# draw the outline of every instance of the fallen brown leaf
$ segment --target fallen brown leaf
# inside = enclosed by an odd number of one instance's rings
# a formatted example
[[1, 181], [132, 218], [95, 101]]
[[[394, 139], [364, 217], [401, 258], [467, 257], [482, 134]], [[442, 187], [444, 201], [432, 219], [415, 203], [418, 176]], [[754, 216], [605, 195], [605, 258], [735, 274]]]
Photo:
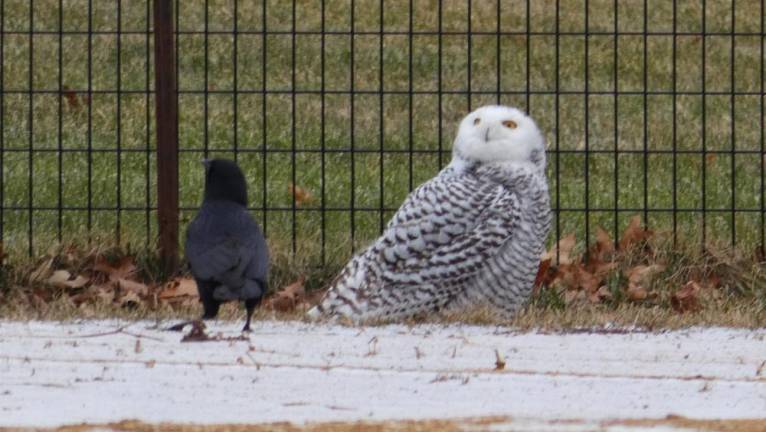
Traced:
[[47, 283], [58, 288], [69, 288], [74, 289], [81, 288], [89, 282], [89, 279], [78, 274], [74, 279], [72, 276], [67, 270], [55, 270], [47, 280]]
[[571, 254], [576, 242], [575, 234], [571, 234], [562, 238], [548, 251], [542, 255], [541, 260], [546, 260], [550, 259], [556, 265], [566, 265], [572, 263]]
[[549, 270], [551, 263], [551, 259], [549, 258], [541, 261], [540, 263], [533, 287], [533, 293], [536, 293], [543, 284], [548, 285], [553, 276], [549, 274], [548, 270]]
[[638, 265], [630, 269], [625, 273], [628, 278], [629, 284], [634, 284], [639, 285], [648, 284], [655, 275], [665, 270], [666, 266], [661, 264], [653, 264], [649, 265]]
[[149, 292], [149, 288], [146, 284], [126, 279], [119, 279], [116, 283], [120, 290], [124, 292], [135, 294], [138, 296], [146, 296]]
[[313, 195], [309, 191], [302, 187], [289, 182], [288, 187], [288, 191], [293, 197], [297, 205], [308, 203], [313, 201]]
[[111, 285], [103, 285], [95, 287], [94, 294], [90, 297], [90, 300], [96, 299], [101, 302], [105, 304], [110, 304], [114, 302], [115, 298], [115, 291]]
[[631, 300], [645, 300], [649, 295], [648, 290], [648, 286], [651, 282], [652, 278], [659, 273], [665, 270], [666, 266], [659, 264], [654, 264], [650, 265], [638, 265], [626, 271], [626, 275], [628, 279], [628, 287], [626, 292]]
[[704, 284], [706, 288], [715, 289], [720, 287], [721, 283], [721, 277], [716, 274], [710, 274]]
[[133, 307], [137, 306], [142, 303], [142, 299], [133, 291], [129, 291], [123, 295], [116, 300], [116, 304], [117, 303], [122, 307]]
[[67, 101], [69, 107], [75, 110], [79, 110], [81, 107], [78, 97], [76, 92], [72, 91], [69, 87], [65, 86], [63, 88], [63, 94]]
[[266, 307], [281, 312], [287, 312], [295, 310], [297, 306], [301, 303], [305, 294], [304, 284], [306, 277], [305, 275], [301, 275], [296, 281], [286, 286], [269, 298], [265, 303]]
[[601, 285], [603, 277], [599, 277], [592, 273], [588, 271], [580, 265], [577, 269], [580, 287], [589, 294], [596, 293]]
[[613, 297], [607, 286], [602, 285], [595, 292], [588, 294], [588, 301], [591, 303], [600, 303], [604, 299], [609, 299]]
[[653, 231], [642, 228], [641, 219], [638, 215], [631, 218], [628, 226], [624, 232], [620, 240], [619, 245], [620, 250], [627, 250], [632, 246], [648, 239], [653, 235]]
[[198, 297], [198, 292], [196, 283], [193, 278], [183, 277], [177, 277], [164, 284], [160, 289], [158, 296], [159, 300], [173, 302], [186, 299], [187, 298], [194, 298]]
[[699, 284], [694, 281], [690, 281], [672, 295], [671, 300], [671, 305], [675, 311], [681, 313], [697, 311], [701, 309], [701, 305], [699, 301], [698, 296], [701, 291]]
[[53, 258], [47, 258], [30, 274], [29, 279], [29, 283], [39, 282], [45, 280], [51, 273], [51, 269], [53, 262]]
[[614, 242], [606, 231], [600, 227], [596, 227], [596, 241], [589, 251], [589, 259], [594, 260], [592, 259], [603, 261], [609, 261], [614, 251]]
[[134, 275], [137, 269], [135, 265], [132, 257], [127, 256], [122, 258], [114, 264], [110, 263], [104, 256], [97, 257], [93, 267], [93, 271], [104, 273], [109, 277], [109, 280], [116, 281], [122, 279], [126, 279]]
[[648, 291], [644, 287], [637, 285], [629, 285], [626, 291], [627, 295], [630, 300], [637, 301], [645, 300], [648, 296]]
[[611, 263], [594, 266], [587, 266], [580, 263], [563, 265], [558, 268], [551, 284], [561, 290], [564, 290], [564, 299], [567, 304], [573, 302], [586, 300], [590, 302], [599, 302], [601, 299], [610, 297], [611, 293], [604, 286], [604, 280], [611, 270], [615, 268], [615, 264]]

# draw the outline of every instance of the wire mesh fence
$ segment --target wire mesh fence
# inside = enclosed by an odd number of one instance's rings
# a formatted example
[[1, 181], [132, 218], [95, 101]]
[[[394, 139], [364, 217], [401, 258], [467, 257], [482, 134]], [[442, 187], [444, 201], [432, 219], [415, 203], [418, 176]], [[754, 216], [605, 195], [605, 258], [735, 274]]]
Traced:
[[[600, 226], [616, 238], [632, 216], [640, 215], [646, 225], [679, 241], [764, 248], [764, 1], [480, 0], [345, 0], [299, 1], [187, 0], [174, 3], [179, 139], [179, 195], [181, 231], [202, 200], [202, 157], [236, 158], [247, 174], [251, 207], [274, 248], [303, 255], [318, 265], [341, 260], [378, 234], [409, 191], [438, 172], [450, 159], [451, 143], [459, 118], [480, 105], [501, 103], [522, 108], [538, 121], [548, 140], [551, 197], [556, 216], [551, 240], [572, 232], [588, 240]], [[157, 178], [152, 2], [81, 0], [0, 0], [0, 167], [0, 234], [6, 249], [32, 254], [60, 241], [114, 242], [152, 248], [157, 238]]]

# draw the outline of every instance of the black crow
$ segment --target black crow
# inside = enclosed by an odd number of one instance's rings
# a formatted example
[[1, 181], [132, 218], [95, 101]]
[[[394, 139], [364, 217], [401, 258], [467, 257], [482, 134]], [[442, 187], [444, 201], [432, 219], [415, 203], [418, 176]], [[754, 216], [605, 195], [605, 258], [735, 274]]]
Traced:
[[204, 308], [203, 320], [215, 318], [222, 302], [238, 300], [244, 301], [247, 312], [247, 318], [243, 331], [249, 331], [252, 313], [261, 300], [267, 288], [269, 261], [267, 246], [261, 230], [247, 210], [247, 189], [244, 176], [237, 164], [227, 159], [204, 160], [205, 170], [205, 194], [200, 210], [189, 226], [186, 235], [185, 254], [198, 287], [199, 296]]

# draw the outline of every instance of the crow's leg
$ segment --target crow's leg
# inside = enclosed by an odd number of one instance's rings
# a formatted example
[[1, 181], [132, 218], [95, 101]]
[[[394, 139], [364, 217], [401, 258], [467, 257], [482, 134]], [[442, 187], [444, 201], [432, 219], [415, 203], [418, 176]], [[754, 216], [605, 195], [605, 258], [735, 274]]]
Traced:
[[207, 320], [215, 319], [217, 315], [218, 311], [220, 307], [220, 302], [215, 300], [211, 300], [211, 301], [203, 303], [204, 312], [203, 313], [202, 319]]
[[260, 301], [260, 297], [255, 299], [251, 299], [245, 300], [246, 314], [246, 322], [244, 327], [242, 331], [245, 332], [251, 332], [250, 328], [251, 318], [254, 311], [256, 307]]
[[220, 302], [214, 298], [213, 293], [218, 284], [218, 282], [197, 280], [198, 291], [200, 300], [203, 305], [203, 314], [202, 319], [212, 319], [216, 317], [220, 306]]
[[[207, 281], [197, 281], [198, 291], [200, 299], [203, 304], [204, 313], [203, 314], [202, 319], [212, 319], [216, 317], [220, 306], [220, 302], [213, 298], [213, 292], [218, 283]], [[165, 329], [169, 331], [182, 331], [185, 326], [192, 324], [196, 320], [188, 320]]]

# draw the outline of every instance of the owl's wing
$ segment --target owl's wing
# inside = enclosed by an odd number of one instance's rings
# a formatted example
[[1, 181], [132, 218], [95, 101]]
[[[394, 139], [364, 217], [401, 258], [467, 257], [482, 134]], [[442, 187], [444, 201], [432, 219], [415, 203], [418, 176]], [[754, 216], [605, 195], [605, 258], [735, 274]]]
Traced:
[[309, 312], [309, 317], [318, 317], [324, 314], [348, 316], [357, 319], [380, 318], [395, 318], [441, 307], [458, 294], [465, 282], [483, 268], [485, 262], [512, 234], [519, 219], [519, 201], [517, 195], [497, 183], [484, 181], [470, 174], [460, 175], [440, 175], [413, 191], [394, 216], [383, 235], [365, 251], [352, 259], [338, 276], [319, 305]]
[[384, 283], [400, 286], [429, 284], [434, 285], [454, 285], [467, 279], [482, 268], [484, 262], [496, 252], [498, 248], [510, 238], [520, 219], [520, 204], [517, 194], [500, 184], [482, 181], [470, 175], [448, 177], [427, 183], [409, 197], [394, 217], [383, 235], [373, 246], [373, 252], [383, 264], [380, 276]]

